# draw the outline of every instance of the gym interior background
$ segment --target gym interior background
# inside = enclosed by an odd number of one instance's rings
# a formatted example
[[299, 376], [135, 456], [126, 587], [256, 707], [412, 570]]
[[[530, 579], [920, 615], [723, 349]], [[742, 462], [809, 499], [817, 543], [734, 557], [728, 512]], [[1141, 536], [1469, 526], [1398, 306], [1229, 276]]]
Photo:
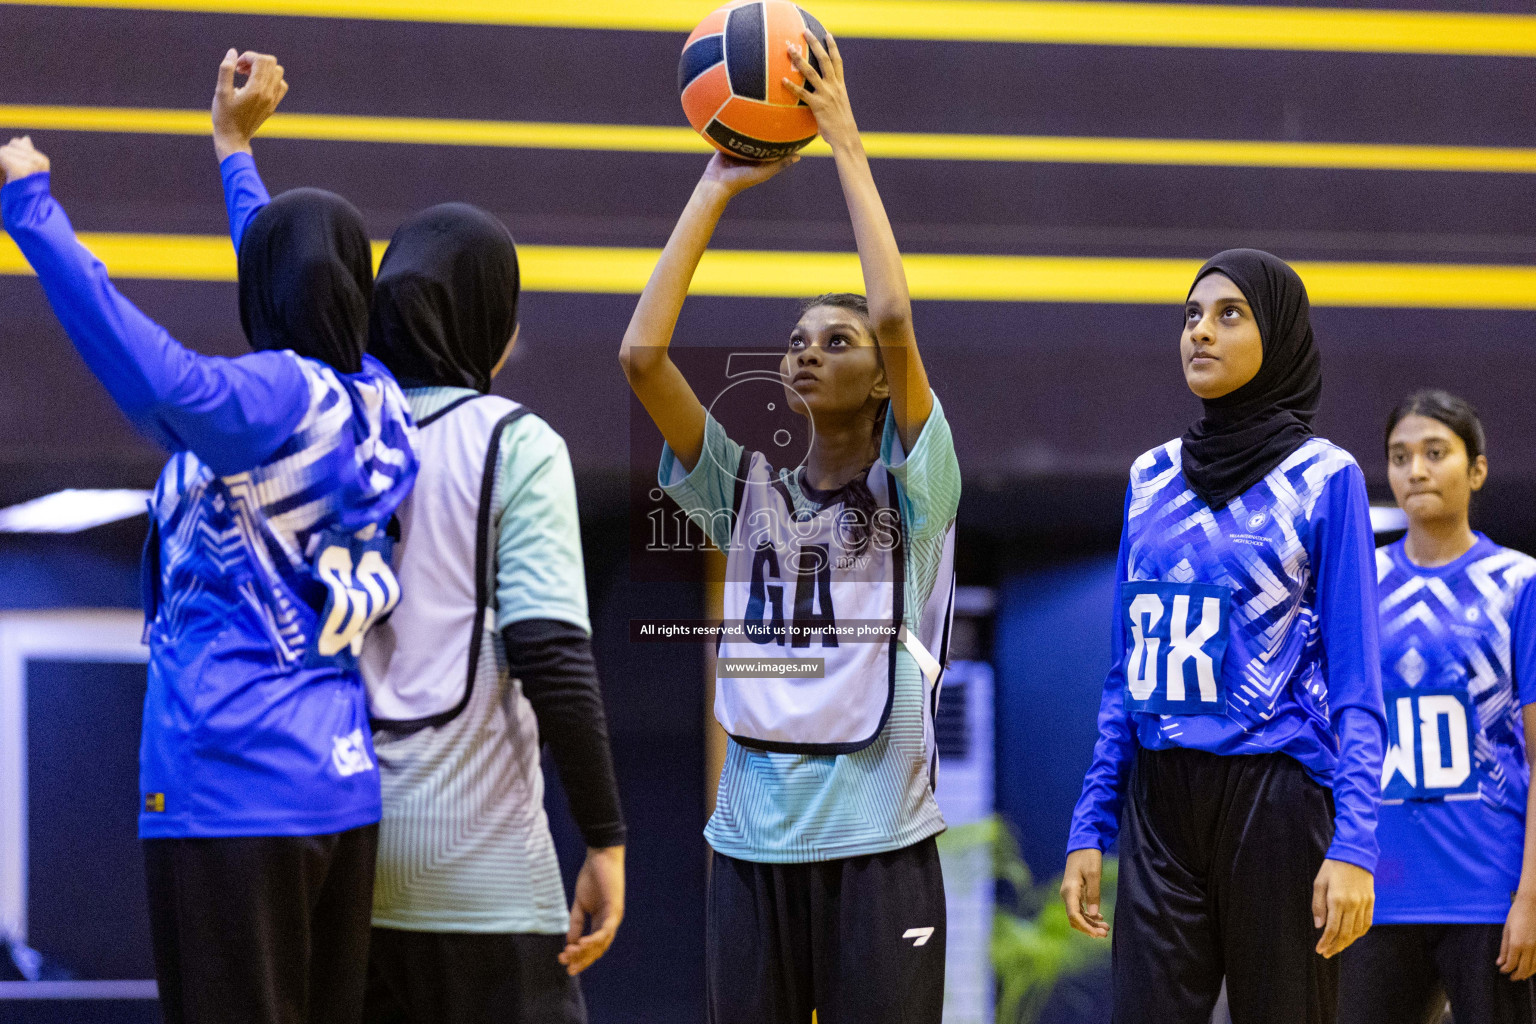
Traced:
[[[1388, 504], [1381, 427], [1396, 398], [1417, 387], [1442, 386], [1475, 402], [1488, 429], [1493, 479], [1474, 507], [1474, 525], [1508, 545], [1536, 552], [1536, 406], [1531, 397], [1536, 290], [1536, 22], [1516, 0], [1370, 0], [1341, 9], [941, 0], [843, 0], [805, 5], [842, 40], [853, 102], [912, 278], [923, 358], [952, 424], [966, 482], [960, 512], [961, 662], [944, 709], [942, 800], [955, 819], [1001, 813], [1037, 881], [1059, 872], [1069, 811], [1090, 756], [1126, 471], [1136, 454], [1179, 433], [1199, 411], [1178, 370], [1179, 305], [1195, 266], [1221, 248], [1255, 245], [1297, 262], [1311, 289], [1326, 378], [1318, 431], [1357, 454], [1378, 500]], [[193, 348], [233, 356], [244, 349], [207, 111], [217, 62], [228, 46], [277, 53], [293, 89], [255, 148], [268, 186], [333, 188], [357, 203], [378, 241], [424, 205], [466, 199], [502, 216], [523, 248], [522, 339], [497, 389], [530, 405], [566, 437], [577, 471], [598, 655], [631, 837], [628, 917], [610, 954], [584, 977], [594, 1021], [690, 1021], [702, 1018], [704, 824], [710, 783], [704, 652], [629, 642], [631, 616], [699, 618], [709, 597], [700, 585], [639, 579], [629, 561], [631, 494], [654, 470], [615, 357], [638, 291], [708, 153], [686, 126], [676, 95], [676, 55], [710, 0], [528, 0], [395, 3], [342, 0], [104, 0], [31, 5], [0, 0], [0, 132], [29, 131], [54, 162], [54, 191], [133, 300]], [[46, 959], [11, 971], [114, 983], [152, 978], [134, 827], [142, 667], [114, 644], [138, 603], [142, 515], [71, 533], [0, 533], [0, 663], [0, 888], [0, 925]], [[0, 507], [74, 488], [149, 488], [164, 459], [131, 429], [76, 357], [13, 246], [0, 239]], [[687, 303], [677, 345], [780, 345], [796, 315], [796, 298], [858, 283], [851, 232], [831, 161], [815, 148], [791, 173], [733, 202], [715, 245], [748, 254]], [[985, 955], [992, 882], [956, 874], [952, 906], [973, 919], [951, 956], [953, 1021], [988, 1020], [992, 996]], [[150, 998], [0, 1000], [4, 1021], [157, 1021]], [[1044, 1009], [1048, 1021], [1101, 1020], [1100, 980], [1091, 965]], [[549, 798], [563, 855], [577, 863], [579, 842], [553, 782]]]

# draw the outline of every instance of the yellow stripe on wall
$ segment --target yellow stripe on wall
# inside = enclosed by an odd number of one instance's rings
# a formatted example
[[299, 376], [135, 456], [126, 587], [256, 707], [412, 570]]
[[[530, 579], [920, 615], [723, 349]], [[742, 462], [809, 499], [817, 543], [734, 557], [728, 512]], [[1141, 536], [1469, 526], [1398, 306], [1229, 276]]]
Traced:
[[[1536, 55], [1536, 18], [1526, 15], [1166, 3], [1086, 2], [1079, 0], [809, 0], [807, 7], [836, 34], [849, 37], [1029, 43], [1524, 56]], [[651, 31], [686, 33], [716, 4], [713, 0], [359, 0], [0, 0], [6, 4], [380, 20]]]
[[[1200, 260], [1077, 257], [910, 254], [904, 259], [913, 298], [928, 300], [1085, 303], [1179, 303]], [[1536, 310], [1536, 266], [1459, 264], [1300, 262], [1295, 266], [1306, 281], [1314, 304], [1325, 306]], [[738, 297], [798, 298], [830, 290], [863, 290], [856, 254], [714, 249], [705, 256], [694, 279], [692, 294]], [[235, 258], [227, 237], [100, 233], [80, 235], [81, 241], [107, 265], [115, 277], [226, 282], [235, 280]], [[521, 245], [523, 288], [532, 291], [638, 294], [649, 276], [661, 251], [641, 248]], [[0, 233], [0, 275], [30, 274], [31, 270], [9, 237]], [[376, 260], [386, 243], [374, 242]]]
[[[870, 155], [883, 159], [1255, 167], [1521, 173], [1536, 173], [1536, 148], [1269, 141], [867, 132], [863, 137]], [[688, 127], [503, 121], [277, 113], [262, 128], [261, 137], [329, 141], [660, 153], [707, 154], [711, 147]], [[17, 131], [76, 131], [205, 136], [211, 132], [208, 112], [159, 109], [0, 104], [0, 127]], [[804, 151], [811, 156], [830, 157], [830, 148], [819, 139]]]

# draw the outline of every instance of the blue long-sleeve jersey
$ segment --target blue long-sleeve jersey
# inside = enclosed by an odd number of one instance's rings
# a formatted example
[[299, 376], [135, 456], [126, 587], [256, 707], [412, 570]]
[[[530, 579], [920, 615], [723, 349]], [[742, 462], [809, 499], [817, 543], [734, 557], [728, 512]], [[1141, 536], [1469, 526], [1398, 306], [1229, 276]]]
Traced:
[[1515, 688], [1512, 660], [1515, 644], [1536, 645], [1536, 622], [1530, 597], [1516, 603], [1536, 571], [1536, 558], [1497, 545], [1479, 533], [1471, 549], [1450, 564], [1424, 568], [1409, 561], [1403, 541], [1379, 549], [1377, 556], [1382, 644], [1382, 674], [1388, 729], [1378, 836], [1382, 852], [1376, 877], [1376, 923], [1503, 923], [1510, 909], [1510, 896], [1518, 885], [1524, 848], [1529, 777], [1521, 707], [1536, 701], [1536, 672], [1526, 668], [1524, 686]]
[[1312, 438], [1241, 496], [1214, 510], [1190, 490], [1181, 471], [1181, 445], [1178, 439], [1140, 456], [1132, 467], [1117, 569], [1120, 592], [1111, 627], [1113, 664], [1104, 686], [1094, 758], [1073, 816], [1068, 849], [1106, 848], [1115, 840], [1126, 782], [1136, 749], [1192, 748], [1224, 755], [1281, 752], [1298, 760], [1315, 780], [1334, 789], [1335, 833], [1328, 856], [1373, 870], [1378, 856], [1375, 836], [1383, 730], [1372, 534], [1363, 476], [1351, 456], [1325, 440]]
[[[351, 659], [366, 627], [399, 598], [382, 529], [415, 478], [414, 429], [398, 386], [380, 364], [368, 358], [361, 373], [346, 375], [290, 352], [261, 352], [230, 359], [201, 356], [184, 348], [114, 289], [103, 266], [76, 241], [67, 217], [49, 193], [49, 175], [41, 173], [7, 184], [0, 193], [4, 226], [36, 271], [53, 309], [86, 363], [134, 425], [174, 454], [155, 488], [145, 570], [147, 638], [151, 649], [141, 751], [142, 837], [322, 834], [367, 824], [379, 818], [379, 787], [373, 764], [364, 689]], [[238, 233], [265, 203], [265, 190], [230, 198]]]

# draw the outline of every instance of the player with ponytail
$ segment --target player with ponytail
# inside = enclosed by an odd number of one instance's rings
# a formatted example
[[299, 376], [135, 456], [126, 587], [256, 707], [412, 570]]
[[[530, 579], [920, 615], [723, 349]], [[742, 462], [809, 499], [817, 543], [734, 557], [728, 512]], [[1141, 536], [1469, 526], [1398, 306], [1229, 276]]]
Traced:
[[[869, 298], [835, 293], [812, 299], [792, 329], [779, 372], [789, 408], [812, 422], [813, 440], [802, 468], [773, 467], [765, 454], [742, 447], [707, 411], [667, 351], [691, 278], [731, 197], [780, 173], [793, 159], [755, 166], [713, 156], [665, 248], [625, 335], [620, 359], [630, 384], [666, 440], [659, 482], [727, 556], [720, 662], [814, 660], [787, 677], [719, 678], [714, 713], [731, 737], [707, 838], [714, 851], [708, 898], [707, 980], [710, 1021], [720, 1024], [761, 1024], [805, 1020], [937, 1023], [942, 1015], [945, 917], [943, 886], [934, 838], [944, 825], [933, 795], [932, 695], [936, 692], [953, 573], [949, 567], [960, 479], [949, 428], [918, 355], [903, 265], [849, 106], [838, 47], [806, 36], [820, 75], [794, 46], [791, 57], [809, 87], [790, 86], [807, 103], [833, 153], [852, 221]], [[856, 621], [882, 627], [876, 638], [853, 639], [838, 629]]]
[[1341, 958], [1340, 1019], [1346, 1024], [1438, 1021], [1448, 998], [1457, 1020], [1489, 1024], [1530, 1024], [1536, 1001], [1536, 845], [1531, 836], [1529, 761], [1536, 751], [1536, 597], [1528, 582], [1536, 572], [1536, 559], [1495, 543], [1469, 526], [1470, 505], [1489, 475], [1483, 427], [1469, 402], [1440, 390], [1427, 390], [1406, 397], [1388, 417], [1385, 439], [1389, 483], [1408, 520], [1407, 536], [1376, 551], [1382, 644], [1381, 666], [1388, 725], [1388, 746], [1383, 768], [1375, 926]]

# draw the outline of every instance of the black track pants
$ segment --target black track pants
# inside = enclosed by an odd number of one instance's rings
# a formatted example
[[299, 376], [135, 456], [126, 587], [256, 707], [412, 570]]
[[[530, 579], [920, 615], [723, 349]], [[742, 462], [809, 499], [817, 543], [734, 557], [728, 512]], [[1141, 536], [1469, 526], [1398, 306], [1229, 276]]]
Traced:
[[1457, 1024], [1531, 1024], [1536, 1017], [1536, 978], [1514, 983], [1496, 967], [1504, 925], [1490, 924], [1404, 924], [1375, 926], [1341, 955], [1339, 1018], [1341, 1024], [1437, 1024], [1448, 998]]
[[1326, 960], [1313, 951], [1320, 932], [1312, 925], [1311, 890], [1332, 836], [1332, 796], [1294, 760], [1282, 754], [1221, 756], [1194, 750], [1139, 751], [1129, 784], [1120, 841], [1120, 868], [1113, 935], [1114, 1021], [1118, 1024], [1207, 1024], [1225, 977], [1233, 1024], [1332, 1024], [1336, 1017], [1338, 960]]
[[370, 953], [364, 1024], [586, 1024], [587, 1016], [579, 979], [568, 974], [557, 958], [566, 945], [565, 935], [486, 933], [428, 933], [375, 928]]
[[144, 841], [150, 920], [162, 1011], [166, 1024], [356, 1024], [361, 1017], [366, 971], [378, 826], [371, 825], [335, 834], [307, 836], [153, 839]]
[[820, 1024], [940, 1024], [943, 1010], [945, 946], [945, 897], [936, 843], [931, 837], [898, 851], [831, 861], [795, 864], [759, 864], [715, 854], [711, 868], [707, 913], [707, 995], [710, 1024], [809, 1024], [813, 1008]]

